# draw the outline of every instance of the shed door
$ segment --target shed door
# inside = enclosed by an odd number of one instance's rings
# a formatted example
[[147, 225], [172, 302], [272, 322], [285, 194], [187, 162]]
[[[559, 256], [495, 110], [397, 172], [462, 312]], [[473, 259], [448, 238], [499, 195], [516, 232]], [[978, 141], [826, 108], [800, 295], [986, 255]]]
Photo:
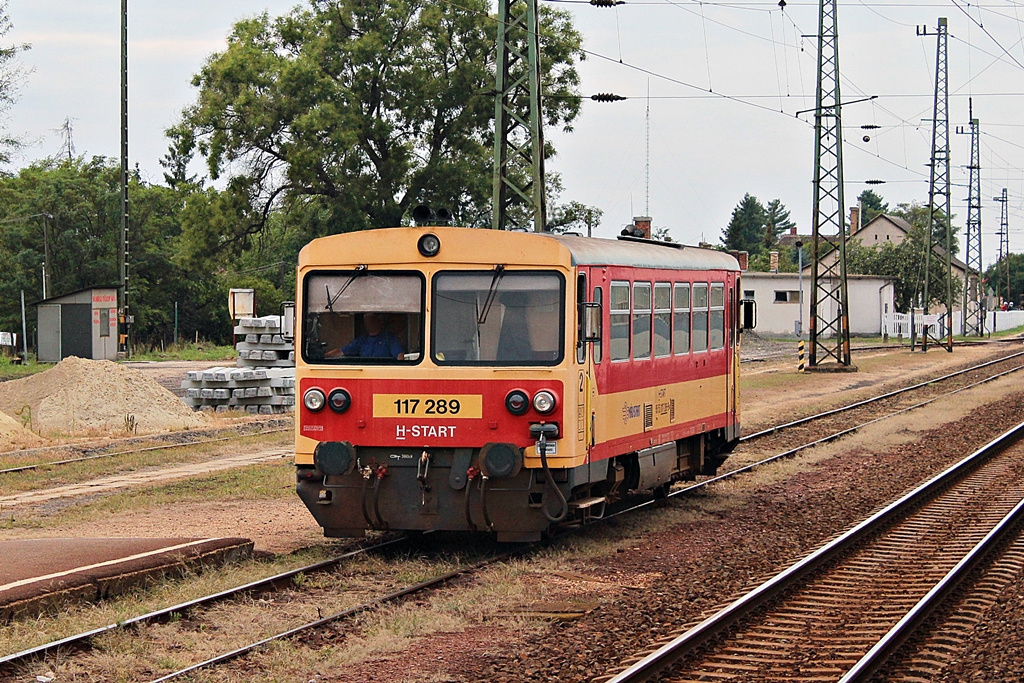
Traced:
[[37, 358], [39, 362], [56, 362], [61, 360], [61, 340], [60, 336], [61, 324], [61, 306], [57, 304], [40, 304], [37, 309], [38, 320], [37, 325]]
[[62, 308], [60, 325], [61, 333], [61, 359], [71, 356], [75, 356], [86, 359], [92, 359], [92, 309], [91, 304], [63, 304]]

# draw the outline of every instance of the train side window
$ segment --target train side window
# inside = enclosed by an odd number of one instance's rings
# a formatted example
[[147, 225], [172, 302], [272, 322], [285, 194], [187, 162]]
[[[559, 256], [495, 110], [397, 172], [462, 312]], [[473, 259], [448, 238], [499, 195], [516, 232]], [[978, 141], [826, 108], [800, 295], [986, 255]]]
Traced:
[[651, 325], [652, 313], [651, 284], [647, 282], [638, 282], [633, 284], [633, 357], [638, 360], [651, 358]]
[[612, 361], [628, 360], [630, 356], [630, 287], [628, 282], [616, 282], [612, 281], [610, 289], [609, 316], [610, 322], [610, 355]]
[[586, 301], [587, 285], [587, 279], [585, 274], [579, 273], [577, 279], [577, 303], [576, 307], [577, 315], [577, 339], [576, 348], [577, 362], [582, 365], [586, 360], [586, 345], [583, 341], [585, 336], [584, 331], [585, 318], [583, 305]]
[[675, 354], [680, 355], [690, 353], [690, 284], [686, 283], [676, 283], [675, 291], [673, 337]]
[[694, 352], [705, 352], [708, 347], [708, 285], [704, 283], [693, 283], [692, 315], [692, 346]]
[[671, 348], [672, 326], [671, 320], [672, 312], [672, 294], [671, 283], [655, 283], [654, 296], [654, 315], [653, 340], [655, 357], [665, 357], [671, 355]]
[[[599, 364], [602, 362], [603, 350], [602, 342], [600, 339], [593, 343], [593, 360], [595, 364]], [[603, 302], [603, 296], [602, 287], [596, 286], [594, 289], [593, 302], [601, 306]], [[601, 335], [603, 338], [603, 329]]]
[[711, 285], [710, 308], [710, 349], [715, 350], [724, 348], [725, 338], [725, 294], [724, 283], [714, 283]]

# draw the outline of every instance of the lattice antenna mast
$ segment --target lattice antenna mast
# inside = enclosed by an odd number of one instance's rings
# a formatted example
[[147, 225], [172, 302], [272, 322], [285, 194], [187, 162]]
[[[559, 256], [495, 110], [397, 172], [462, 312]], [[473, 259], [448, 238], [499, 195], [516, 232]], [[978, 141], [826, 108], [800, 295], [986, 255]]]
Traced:
[[830, 359], [851, 369], [846, 262], [846, 240], [843, 177], [841, 114], [836, 15], [837, 0], [819, 0], [818, 65], [815, 117], [815, 151], [813, 216], [812, 279], [809, 324], [810, 347], [808, 368], [812, 369]]
[[957, 134], [971, 134], [971, 160], [969, 166], [969, 189], [964, 262], [967, 266], [965, 277], [963, 297], [963, 335], [985, 336], [985, 313], [982, 304], [981, 279], [982, 265], [981, 238], [980, 124], [978, 119], [973, 117], [973, 102], [969, 98], [969, 130], [958, 125]]
[[[947, 19], [941, 16], [935, 34], [929, 34], [926, 27], [918, 26], [918, 36], [937, 35], [936, 72], [932, 122], [932, 151], [930, 165], [930, 176], [927, 233], [925, 237], [923, 300], [923, 312], [927, 316], [930, 302], [929, 286], [931, 278], [931, 260], [938, 246], [939, 254], [944, 250], [946, 285], [945, 307], [946, 311], [946, 337], [944, 345], [948, 353], [953, 351], [952, 314], [953, 306], [951, 256], [952, 246], [948, 112]], [[930, 327], [925, 325], [922, 337], [922, 351], [927, 351]], [[940, 211], [945, 213], [938, 218], [944, 229], [938, 236], [935, 229], [936, 215]], [[943, 344], [943, 339], [935, 338], [936, 343]]]
[[498, 0], [498, 18], [496, 68], [495, 141], [494, 154], [492, 228], [502, 230], [532, 224], [535, 231], [542, 232], [547, 224], [544, 188], [544, 151], [541, 114], [538, 0]]
[[130, 313], [129, 300], [130, 253], [129, 238], [128, 153], [128, 0], [122, 0], [121, 7], [121, 165], [120, 173], [121, 209], [120, 231], [122, 236], [121, 281], [122, 291], [122, 331], [120, 341], [121, 351], [130, 356], [130, 331], [133, 318]]
[[999, 238], [999, 252], [997, 266], [997, 275], [996, 292], [997, 296], [1002, 296], [1003, 287], [1005, 283], [1005, 302], [1010, 303], [1009, 257], [1008, 202], [1007, 189], [1003, 187], [1001, 195], [993, 199], [1000, 203], [1000, 228], [997, 234]]
[[645, 205], [644, 216], [650, 216], [649, 200], [650, 178], [650, 82], [648, 82], [645, 123]]

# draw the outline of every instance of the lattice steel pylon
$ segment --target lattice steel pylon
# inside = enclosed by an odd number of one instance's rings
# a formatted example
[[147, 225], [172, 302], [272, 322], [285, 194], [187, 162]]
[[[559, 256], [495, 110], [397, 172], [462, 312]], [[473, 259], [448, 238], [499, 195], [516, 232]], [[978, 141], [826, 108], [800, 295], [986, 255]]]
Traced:
[[959, 126], [956, 131], [961, 134], [969, 133], [971, 137], [971, 160], [969, 166], [969, 189], [964, 262], [967, 266], [963, 292], [963, 335], [985, 336], [985, 312], [982, 304], [981, 277], [982, 271], [981, 232], [980, 128], [979, 120], [973, 117], [973, 103], [969, 98], [969, 131]]
[[546, 224], [546, 212], [544, 188], [544, 149], [542, 132], [538, 0], [498, 0], [498, 20], [496, 66], [496, 87], [492, 225], [493, 229], [507, 229], [532, 224], [535, 231], [543, 231]]
[[[948, 110], [947, 31], [947, 19], [940, 16], [935, 34], [929, 34], [926, 27], [918, 27], [918, 35], [937, 35], [936, 74], [932, 122], [932, 151], [930, 163], [930, 176], [927, 232], [925, 236], [924, 273], [922, 304], [924, 315], [928, 314], [930, 300], [929, 285], [931, 278], [931, 260], [937, 246], [944, 251], [946, 282], [946, 341], [936, 338], [936, 343], [943, 344], [947, 351], [953, 351], [952, 313], [953, 307], [951, 257], [952, 246]], [[937, 237], [934, 225], [937, 212], [944, 211], [944, 235]], [[922, 351], [927, 351], [930, 327], [926, 325], [923, 329], [922, 340]], [[944, 201], [944, 207], [935, 206], [937, 195]]]
[[846, 262], [846, 239], [843, 177], [841, 111], [836, 18], [837, 0], [819, 0], [818, 65], [815, 116], [815, 150], [813, 215], [812, 278], [809, 317], [809, 370], [829, 359], [851, 369]]
[[1010, 303], [1009, 260], [1008, 201], [1007, 188], [1003, 188], [1000, 196], [993, 199], [1000, 203], [1000, 228], [997, 234], [999, 238], [999, 249], [997, 265], [997, 280], [995, 290], [997, 297], [1002, 297], [1005, 291], [1004, 302]]

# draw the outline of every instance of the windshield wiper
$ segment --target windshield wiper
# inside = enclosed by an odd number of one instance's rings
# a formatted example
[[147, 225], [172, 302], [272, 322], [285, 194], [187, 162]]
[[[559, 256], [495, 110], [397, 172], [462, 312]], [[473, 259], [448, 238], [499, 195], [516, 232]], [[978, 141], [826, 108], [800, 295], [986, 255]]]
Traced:
[[336, 295], [332, 297], [328, 286], [325, 282], [325, 287], [327, 295], [327, 301], [326, 306], [329, 312], [334, 313], [333, 304], [341, 296], [357, 277], [365, 274], [368, 270], [368, 266], [364, 264], [356, 267], [356, 269]]
[[485, 324], [496, 295], [498, 287], [503, 277], [505, 266], [501, 264], [497, 264], [494, 268], [494, 272], [486, 298], [477, 320], [477, 326]]

